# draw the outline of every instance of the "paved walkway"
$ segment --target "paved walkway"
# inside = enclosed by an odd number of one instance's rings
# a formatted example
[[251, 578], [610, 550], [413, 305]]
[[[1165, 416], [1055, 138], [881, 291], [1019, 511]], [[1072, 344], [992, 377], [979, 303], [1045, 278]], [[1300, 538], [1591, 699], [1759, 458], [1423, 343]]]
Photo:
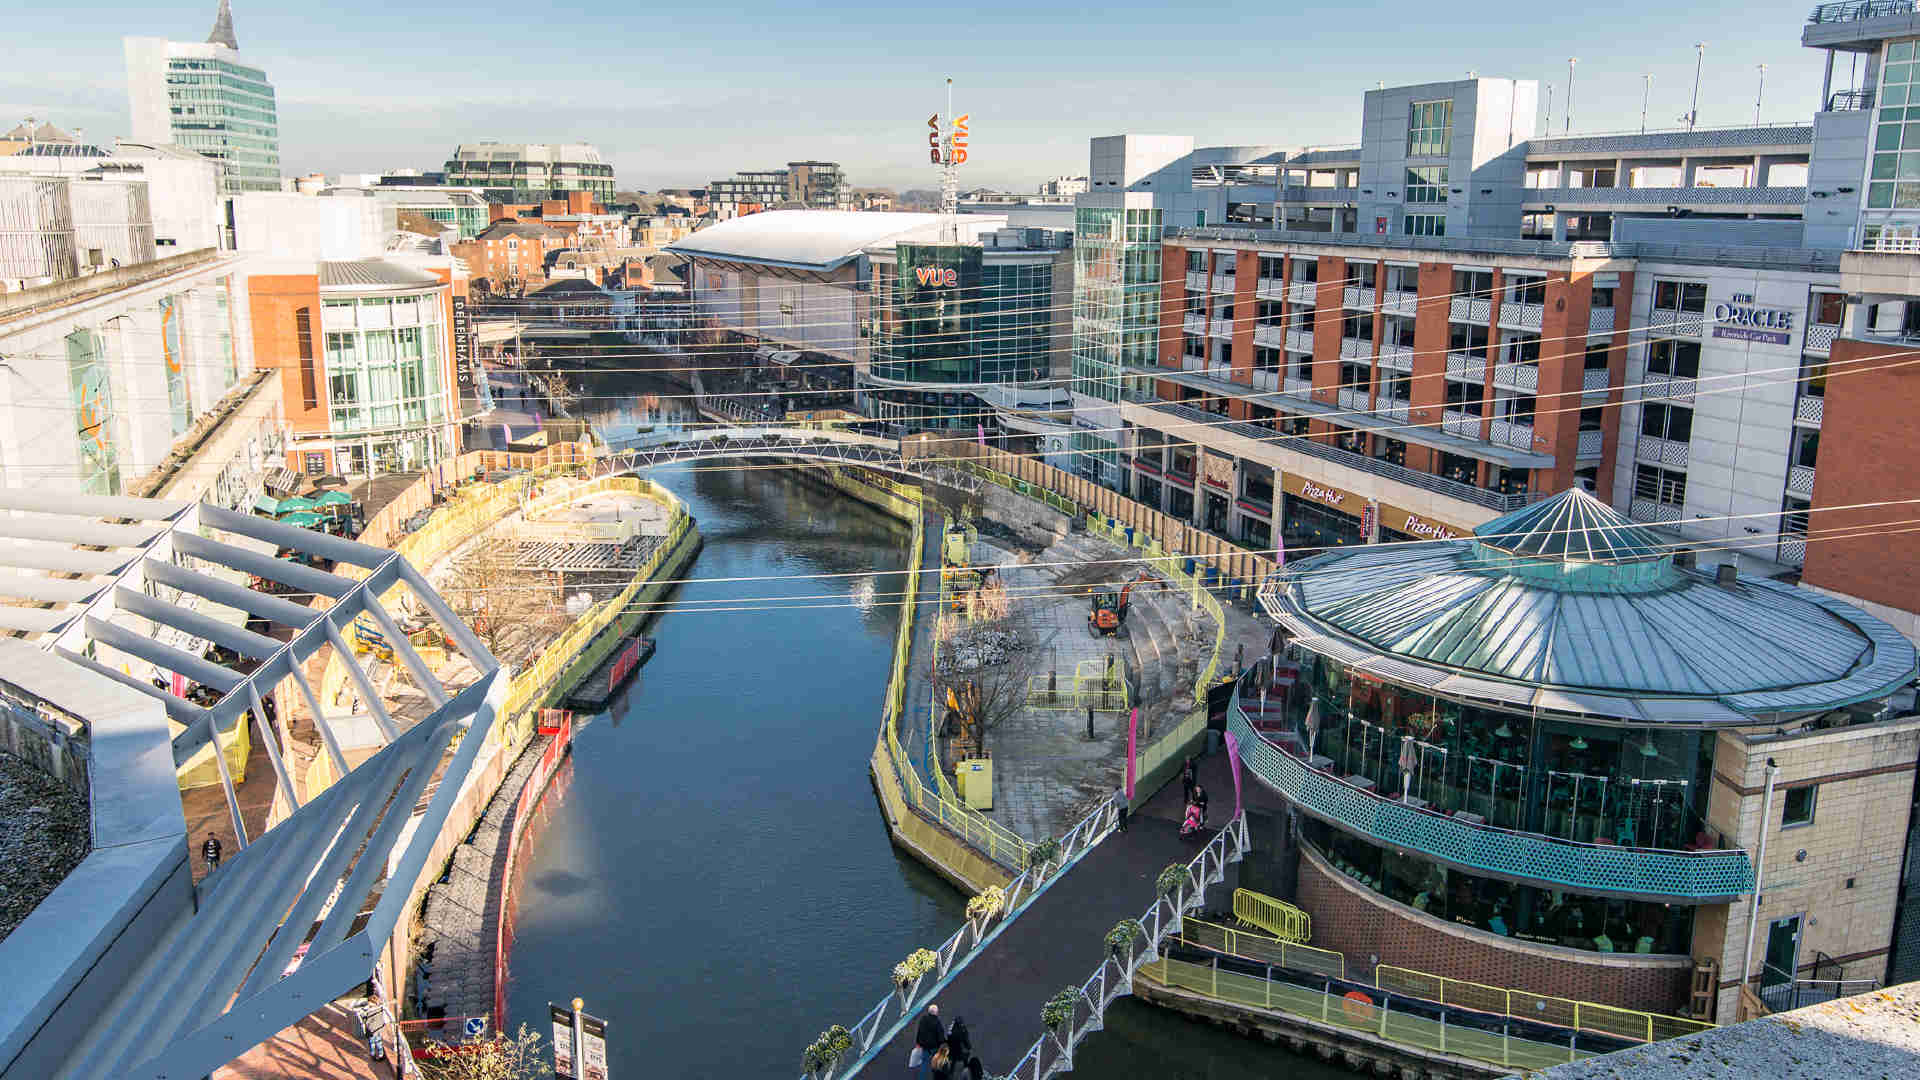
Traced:
[[358, 1019], [347, 1006], [337, 1003], [325, 1005], [305, 1019], [245, 1053], [215, 1072], [212, 1080], [277, 1080], [294, 1077], [303, 1080], [390, 1080], [396, 1075], [388, 1063], [370, 1061]]
[[[1081, 985], [1104, 959], [1106, 933], [1121, 918], [1138, 917], [1153, 900], [1157, 874], [1170, 863], [1190, 861], [1203, 845], [1196, 839], [1180, 839], [1175, 818], [1151, 807], [1133, 818], [1127, 832], [1114, 834], [1094, 848], [1022, 913], [936, 997], [944, 1024], [964, 1017], [977, 1054], [989, 1072], [997, 1076], [1010, 1070], [1043, 1032], [1040, 1016], [1043, 1003], [1064, 987]], [[866, 1077], [904, 1076], [915, 1027], [909, 1023], [859, 1075]]]

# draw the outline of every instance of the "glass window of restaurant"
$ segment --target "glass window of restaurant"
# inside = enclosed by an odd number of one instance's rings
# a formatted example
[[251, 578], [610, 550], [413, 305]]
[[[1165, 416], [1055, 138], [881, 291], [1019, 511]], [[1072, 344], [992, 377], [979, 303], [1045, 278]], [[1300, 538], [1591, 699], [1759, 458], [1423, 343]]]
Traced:
[[1305, 554], [1304, 550], [1362, 543], [1360, 518], [1287, 492], [1283, 499], [1283, 537], [1289, 550]]
[[[1335, 772], [1391, 797], [1408, 794], [1437, 812], [1466, 814], [1470, 820], [1577, 842], [1674, 850], [1714, 848], [1719, 844], [1704, 822], [1713, 743], [1712, 733], [1694, 729], [1614, 726], [1548, 718], [1457, 701], [1398, 686], [1317, 656], [1309, 683], [1321, 709], [1314, 751], [1332, 759]], [[1288, 709], [1304, 738], [1305, 704]]]
[[1445, 920], [1502, 936], [1539, 943], [1597, 952], [1685, 955], [1691, 951], [1693, 906], [1590, 896], [1478, 876], [1443, 865], [1416, 852], [1385, 849], [1311, 819], [1303, 829], [1308, 840], [1334, 869], [1387, 898]]

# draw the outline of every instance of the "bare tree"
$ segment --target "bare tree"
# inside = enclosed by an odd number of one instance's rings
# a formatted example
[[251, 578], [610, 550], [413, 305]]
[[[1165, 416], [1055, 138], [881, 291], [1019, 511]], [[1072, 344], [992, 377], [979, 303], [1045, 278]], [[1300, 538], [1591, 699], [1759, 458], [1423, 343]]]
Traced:
[[429, 1059], [430, 1064], [423, 1071], [437, 1080], [537, 1080], [554, 1075], [542, 1051], [541, 1036], [523, 1023], [512, 1037], [500, 1032], [454, 1047], [442, 1047], [449, 1052]]
[[449, 583], [442, 590], [464, 621], [480, 635], [490, 651], [506, 660], [502, 646], [524, 641], [550, 623], [565, 622], [566, 615], [558, 593], [542, 571], [523, 568], [518, 562], [518, 544], [510, 539], [483, 543], [456, 560]]
[[1026, 708], [1030, 684], [1043, 673], [1053, 635], [1037, 638], [1027, 618], [1016, 610], [996, 579], [962, 597], [963, 613], [943, 612], [935, 628], [943, 660], [936, 674], [935, 690], [943, 718], [943, 732], [954, 740], [955, 755], [983, 753], [987, 735]]

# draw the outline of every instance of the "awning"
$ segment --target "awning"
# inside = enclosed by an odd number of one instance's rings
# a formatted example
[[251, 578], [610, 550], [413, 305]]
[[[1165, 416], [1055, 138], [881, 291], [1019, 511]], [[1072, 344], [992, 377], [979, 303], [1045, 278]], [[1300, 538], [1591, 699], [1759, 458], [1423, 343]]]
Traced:
[[308, 512], [314, 509], [315, 505], [314, 500], [301, 496], [294, 496], [278, 501], [277, 514], [284, 515], [300, 512]]
[[768, 355], [767, 359], [776, 364], [785, 365], [790, 365], [799, 360], [801, 354], [797, 351], [783, 350], [773, 352]]
[[316, 508], [321, 508], [337, 506], [350, 506], [353, 501], [350, 495], [345, 492], [337, 490], [327, 490], [311, 500]]
[[322, 515], [308, 511], [300, 511], [287, 514], [279, 519], [279, 523], [304, 528], [316, 528], [322, 526], [326, 520]]
[[293, 471], [285, 468], [276, 468], [266, 473], [264, 484], [268, 491], [281, 495], [293, 494], [300, 485], [300, 476]]
[[254, 501], [252, 507], [254, 511], [272, 516], [280, 513], [280, 500], [268, 495], [260, 495]]

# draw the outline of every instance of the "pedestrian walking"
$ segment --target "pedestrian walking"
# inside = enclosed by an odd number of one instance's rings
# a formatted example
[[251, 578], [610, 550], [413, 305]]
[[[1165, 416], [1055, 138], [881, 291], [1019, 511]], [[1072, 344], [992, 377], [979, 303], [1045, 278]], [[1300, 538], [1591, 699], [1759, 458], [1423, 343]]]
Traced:
[[976, 1055], [968, 1058], [964, 1069], [959, 1074], [960, 1080], [987, 1080], [987, 1074], [981, 1061]]
[[201, 849], [206, 870], [210, 874], [217, 869], [220, 863], [222, 854], [222, 843], [214, 832], [209, 831]]
[[930, 1075], [932, 1054], [943, 1045], [947, 1034], [938, 1016], [938, 1004], [930, 1004], [923, 1013], [916, 1028], [915, 1044], [910, 1054], [908, 1065], [911, 1074], [916, 1077], [924, 1078]]
[[1208, 802], [1208, 796], [1201, 784], [1195, 783], [1192, 796], [1192, 803], [1199, 809], [1201, 825], [1205, 825], [1207, 820]]
[[954, 1064], [948, 1045], [943, 1044], [934, 1051], [930, 1064], [929, 1073], [931, 1080], [952, 1080]]
[[958, 1072], [972, 1053], [970, 1033], [962, 1017], [957, 1016], [947, 1031], [947, 1045], [953, 1069]]
[[1183, 802], [1191, 804], [1197, 783], [1197, 770], [1195, 758], [1190, 755], [1183, 764], [1181, 776], [1183, 795]]

